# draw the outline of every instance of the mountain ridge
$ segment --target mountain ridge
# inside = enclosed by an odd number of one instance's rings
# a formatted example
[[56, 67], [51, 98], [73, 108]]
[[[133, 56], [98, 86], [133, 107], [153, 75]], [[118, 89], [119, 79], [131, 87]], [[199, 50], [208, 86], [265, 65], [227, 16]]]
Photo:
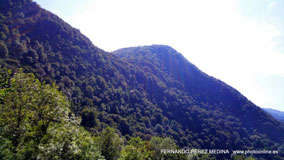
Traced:
[[[196, 93], [195, 89], [199, 87], [205, 91], [207, 90], [206, 95], [214, 94], [211, 88], [221, 88], [222, 90], [219, 94], [218, 96], [211, 98], [212, 101], [215, 97], [216, 101], [212, 103], [218, 103], [218, 101], [225, 103], [224, 105], [230, 101], [234, 101], [234, 105], [241, 100], [246, 102], [248, 106], [254, 106], [251, 108], [260, 113], [263, 117], [265, 114], [260, 108], [255, 105], [244, 96], [239, 93], [238, 91], [219, 80], [212, 77], [201, 71], [195, 66], [186, 60], [182, 55], [183, 54], [178, 53], [174, 50], [176, 53], [172, 55], [167, 59], [174, 59], [173, 61], [168, 63], [173, 64], [173, 68], [187, 68], [187, 71], [192, 70], [190, 71], [194, 73], [185, 72], [189, 75], [185, 75], [186, 82], [180, 78], [180, 73], [173, 73], [176, 71], [170, 69], [169, 64], [166, 72], [176, 78], [176, 80], [180, 81], [190, 95], [188, 96], [199, 97], [200, 101], [201, 100], [207, 99], [203, 94], [195, 95]], [[141, 56], [138, 54], [147, 54], [147, 50], [151, 50], [151, 47], [155, 48], [158, 47], [162, 47], [159, 45], [152, 45], [154, 46], [139, 47], [133, 48], [127, 48], [120, 50], [114, 52], [115, 54], [120, 56], [120, 57], [124, 58], [128, 56], [129, 61], [133, 63], [139, 63], [139, 60], [131, 59], [133, 56], [132, 54], [136, 52], [140, 49], [139, 53], [137, 53], [134, 56]], [[175, 56], [181, 56], [181, 62], [175, 62]], [[249, 121], [253, 121], [253, 118], [251, 118], [247, 115], [239, 118], [239, 119], [248, 118], [250, 119]], [[229, 108], [238, 114], [239, 108], [234, 109], [233, 107]], [[232, 95], [226, 93], [233, 93], [236, 97], [229, 97], [226, 95]], [[194, 81], [190, 81], [190, 76], [198, 79]], [[227, 98], [224, 100], [220, 100], [223, 96]], [[203, 82], [197, 82], [200, 78]], [[172, 52], [172, 47], [171, 49], [168, 53]], [[148, 57], [151, 55], [147, 55], [144, 57]], [[166, 45], [165, 48], [169, 48]], [[155, 54], [155, 51], [151, 53]], [[161, 65], [160, 68], [164, 68]], [[197, 87], [193, 89], [193, 87]], [[221, 87], [226, 86], [223, 88]], [[209, 78], [207, 79], [207, 80], [205, 78]], [[149, 62], [152, 63], [154, 62]], [[221, 92], [226, 92], [224, 93]]]
[[283, 111], [275, 110], [277, 109], [268, 108], [264, 108], [262, 109], [271, 115], [271, 116], [280, 121], [284, 122], [284, 112]]
[[[97, 133], [107, 126], [117, 128], [126, 139], [130, 136], [139, 136], [144, 139], [148, 139], [152, 136], [171, 137], [182, 147], [206, 148], [223, 148], [238, 149], [267, 148], [276, 149], [284, 140], [284, 126], [265, 113], [237, 91], [223, 82], [206, 74], [185, 59], [182, 55], [172, 48], [164, 45], [157, 45], [122, 49], [111, 53], [94, 46], [91, 41], [78, 30], [73, 28], [57, 16], [48, 11], [42, 9], [35, 3], [31, 1], [17, 0], [12, 5], [6, 6], [0, 11], [1, 35], [0, 48], [1, 56], [0, 63], [15, 70], [22, 67], [25, 72], [32, 72], [42, 81], [49, 83], [56, 83], [72, 103], [72, 111], [77, 115], [82, 117], [82, 125], [92, 132]], [[13, 1], [5, 0], [8, 5]]]

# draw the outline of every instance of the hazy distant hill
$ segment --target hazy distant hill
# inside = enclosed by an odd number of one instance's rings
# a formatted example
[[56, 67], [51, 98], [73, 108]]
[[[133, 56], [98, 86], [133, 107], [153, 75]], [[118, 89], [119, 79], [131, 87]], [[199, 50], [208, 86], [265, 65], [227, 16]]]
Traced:
[[87, 37], [81, 34], [79, 30], [73, 28], [55, 15], [41, 8], [34, 2], [27, 0], [0, 0], [0, 63], [13, 69], [24, 68], [25, 72], [33, 72], [39, 79], [48, 83], [56, 83], [72, 103], [72, 111], [82, 116], [82, 125], [96, 133], [108, 125], [118, 129], [123, 137], [138, 136], [149, 140], [151, 136], [170, 137], [174, 139], [182, 147], [207, 148], [250, 149], [258, 148], [275, 149], [284, 141], [284, 127], [280, 122], [267, 115], [264, 111], [255, 105], [233, 88], [219, 80], [207, 75], [185, 59], [182, 55], [169, 46], [158, 45], [120, 49], [113, 53], [109, 53], [93, 45]]
[[280, 121], [284, 122], [284, 112], [279, 111], [274, 109], [268, 108], [263, 108], [264, 110], [276, 119]]

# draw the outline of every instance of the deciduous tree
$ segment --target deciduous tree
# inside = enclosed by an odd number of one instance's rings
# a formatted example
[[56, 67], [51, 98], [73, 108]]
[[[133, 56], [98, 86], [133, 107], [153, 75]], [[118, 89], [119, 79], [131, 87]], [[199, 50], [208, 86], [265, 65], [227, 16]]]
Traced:
[[7, 80], [5, 80], [9, 72], [5, 74], [1, 75], [1, 93], [3, 101], [0, 105], [0, 159], [97, 159], [101, 157], [99, 149], [95, 146], [98, 146], [96, 138], [92, 137], [89, 133], [79, 126], [80, 120], [73, 115], [69, 109], [70, 105], [66, 97], [59, 91], [55, 85], [47, 85], [41, 82], [32, 74], [25, 74], [21, 69], [20, 72], [15, 74], [10, 81], [11, 84], [7, 86]]

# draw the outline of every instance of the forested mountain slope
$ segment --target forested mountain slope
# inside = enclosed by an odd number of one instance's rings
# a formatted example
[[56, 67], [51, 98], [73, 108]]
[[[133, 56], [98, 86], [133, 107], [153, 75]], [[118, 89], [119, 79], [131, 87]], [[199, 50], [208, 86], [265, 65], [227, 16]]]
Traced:
[[[277, 121], [273, 119], [242, 95], [236, 90], [221, 81], [209, 76], [201, 71], [195, 66], [189, 62], [180, 54], [170, 47], [158, 45], [152, 45], [154, 46], [137, 47], [121, 49], [113, 53], [127, 61], [143, 69], [145, 75], [153, 75], [157, 77], [167, 85], [167, 88], [172, 87], [180, 90], [187, 96], [194, 105], [192, 106], [178, 105], [174, 109], [185, 106], [183, 110], [174, 117], [178, 118], [187, 117], [179, 122], [185, 124], [182, 126], [188, 126], [190, 130], [194, 130], [205, 135], [213, 135], [224, 134], [222, 138], [225, 139], [225, 143], [230, 141], [237, 146], [244, 145], [245, 141], [250, 140], [248, 135], [258, 134], [259, 132], [263, 137], [265, 135], [277, 141], [278, 140], [283, 139], [283, 126]], [[172, 86], [166, 81], [170, 79], [179, 85]], [[196, 107], [200, 115], [196, 117], [196, 113], [191, 111], [189, 111]], [[208, 132], [203, 133], [200, 129], [205, 125], [209, 125], [203, 128]], [[146, 76], [142, 78], [146, 83], [150, 78]], [[162, 101], [158, 100], [159, 106], [164, 106]], [[161, 96], [163, 95], [160, 91], [156, 96]], [[218, 126], [221, 128], [212, 128], [212, 126]], [[270, 130], [273, 125], [275, 130]], [[206, 137], [201, 138], [206, 140]], [[198, 127], [194, 125], [199, 124]], [[220, 146], [221, 144], [216, 145]]]
[[176, 140], [180, 146], [199, 148], [225, 148], [234, 149], [257, 148], [268, 148], [275, 149], [284, 139], [284, 127], [277, 121], [273, 119], [234, 89], [222, 82], [205, 74], [189, 62], [180, 54], [170, 47], [157, 45], [124, 49], [111, 53], [106, 52], [93, 45], [88, 38], [81, 34], [79, 30], [73, 28], [55, 15], [41, 8], [35, 3], [29, 0], [0, 0], [0, 63], [15, 70], [22, 67], [25, 72], [32, 72], [42, 81], [49, 83], [56, 83], [72, 103], [72, 109], [75, 114], [82, 116], [82, 125], [94, 132], [99, 131], [107, 126], [117, 128], [126, 139], [130, 136], [138, 136], [149, 140], [151, 136], [170, 137]]
[[271, 116], [280, 121], [284, 123], [284, 112], [279, 111], [274, 109], [268, 108], [264, 108], [262, 109], [271, 115]]

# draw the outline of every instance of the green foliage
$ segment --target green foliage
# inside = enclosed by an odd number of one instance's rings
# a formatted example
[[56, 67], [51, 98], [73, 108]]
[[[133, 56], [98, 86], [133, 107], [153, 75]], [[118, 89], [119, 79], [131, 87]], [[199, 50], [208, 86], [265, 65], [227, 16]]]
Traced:
[[150, 145], [148, 141], [144, 141], [139, 137], [133, 138], [133, 137], [128, 141], [128, 145], [122, 149], [121, 158], [120, 156], [119, 160], [142, 160], [151, 159], [152, 150], [151, 152], [150, 147]]
[[243, 155], [236, 155], [235, 157], [234, 155], [234, 160], [245, 160], [245, 156]]
[[1, 113], [0, 114], [1, 145], [0, 147], [1, 151], [0, 156], [6, 159], [96, 159], [101, 157], [99, 149], [95, 147], [97, 144], [96, 140], [87, 132], [82, 128], [79, 127], [80, 120], [73, 116], [69, 108], [69, 104], [66, 98], [62, 93], [58, 91], [56, 86], [43, 84], [32, 74], [24, 74], [21, 69], [20, 72], [15, 74], [12, 78], [9, 92], [6, 93], [0, 106]]
[[122, 146], [123, 142], [121, 138], [115, 133], [115, 129], [108, 127], [101, 132], [100, 137], [100, 146], [102, 155], [104, 156], [106, 160], [112, 160], [117, 159], [120, 157], [120, 153], [122, 149]]
[[3, 24], [0, 24], [0, 30], [3, 31], [4, 34], [8, 34], [9, 33], [9, 29], [7, 25]]
[[283, 156], [284, 156], [284, 141], [281, 146], [280, 146], [278, 150], [280, 155]]
[[0, 57], [3, 58], [7, 58], [9, 56], [9, 52], [7, 47], [5, 43], [2, 41], [0, 41]]
[[8, 68], [2, 67], [0, 64], [0, 104], [2, 104], [5, 96], [6, 96], [7, 93], [10, 89], [10, 82], [11, 70], [6, 69]]
[[236, 155], [235, 157], [234, 155], [234, 160], [257, 160], [255, 158], [251, 157], [247, 157], [243, 155]]
[[42, 140], [44, 143], [39, 144], [39, 148], [40, 154], [38, 155], [39, 159], [81, 159], [85, 159], [96, 160], [104, 157], [100, 156], [100, 151], [98, 147], [99, 143], [97, 138], [92, 136], [86, 131], [84, 129], [73, 124], [61, 124], [59, 125], [54, 125], [49, 127], [48, 134], [44, 136]]
[[119, 125], [119, 127], [118, 127], [123, 135], [130, 134], [130, 126], [126, 119], [121, 119]]
[[200, 154], [202, 155], [194, 154], [189, 154], [188, 156], [187, 154], [187, 159], [190, 160], [217, 160], [215, 156], [214, 155], [206, 154]]
[[156, 160], [164, 159], [167, 160], [179, 160], [186, 159], [186, 155], [184, 154], [175, 154], [169, 153], [165, 154], [161, 152], [161, 150], [166, 149], [175, 150], [179, 149], [179, 148], [173, 140], [169, 138], [165, 138], [153, 137], [152, 138], [150, 142], [151, 148], [153, 151], [151, 158], [151, 159]]
[[[1, 136], [0, 137], [0, 159], [4, 159], [11, 160], [14, 158], [13, 152], [12, 152], [11, 148], [13, 148], [13, 145], [11, 141]], [[1, 132], [3, 131], [1, 130], [0, 130]]]
[[[45, 82], [50, 85], [54, 83], [58, 86], [60, 91], [70, 100], [71, 110], [77, 115], [82, 117], [82, 125], [90, 131], [97, 133], [108, 126], [119, 129], [118, 133], [127, 137], [131, 136], [135, 137], [139, 136], [143, 139], [150, 140], [152, 136], [169, 137], [182, 147], [207, 148], [220, 148], [239, 149], [258, 148], [275, 149], [279, 147], [278, 143], [284, 140], [284, 126], [273, 119], [249, 101], [237, 91], [224, 83], [207, 75], [190, 63], [180, 54], [170, 47], [157, 45], [122, 49], [110, 54], [94, 46], [88, 38], [53, 14], [40, 8], [37, 4], [29, 0], [2, 0], [0, 6], [0, 63], [14, 70], [21, 67], [26, 72], [33, 73], [41, 82]], [[30, 129], [45, 125], [49, 121], [45, 119], [37, 123], [28, 124], [16, 133], [21, 135]], [[32, 131], [44, 137], [45, 133], [38, 129]], [[27, 116], [32, 117], [38, 115], [31, 111]], [[33, 121], [23, 116], [22, 122]], [[1, 89], [2, 101], [6, 93]], [[3, 141], [4, 146], [9, 146], [10, 142]], [[54, 126], [55, 122], [51, 121], [49, 127]], [[29, 146], [37, 142], [28, 141]], [[38, 103], [33, 102], [28, 105]]]
[[[254, 105], [232, 88], [224, 83], [209, 76], [202, 72], [192, 64], [187, 61], [184, 57], [169, 46], [155, 45], [151, 46], [136, 47], [121, 49], [114, 52], [119, 57], [135, 66], [137, 70], [135, 78], [149, 96], [154, 106], [159, 106], [157, 110], [162, 109], [162, 112], [156, 112], [152, 113], [151, 122], [152, 126], [158, 135], [166, 135], [177, 140], [178, 144], [182, 146], [189, 146], [197, 148], [214, 148], [218, 147], [229, 148], [262, 148], [265, 146], [276, 149], [267, 143], [276, 143], [280, 141], [284, 138], [280, 133], [284, 131], [283, 125], [267, 116], [262, 110]], [[260, 140], [258, 141], [252, 138], [246, 138], [256, 134]], [[259, 117], [258, 121], [251, 117]], [[274, 130], [272, 133], [268, 130]], [[141, 67], [143, 71], [139, 70]]]
[[95, 112], [94, 110], [93, 112], [93, 110], [86, 107], [86, 108], [83, 109], [81, 113], [82, 117], [82, 121], [81, 124], [86, 127], [91, 128], [96, 126], [97, 124], [98, 126], [97, 116]]

